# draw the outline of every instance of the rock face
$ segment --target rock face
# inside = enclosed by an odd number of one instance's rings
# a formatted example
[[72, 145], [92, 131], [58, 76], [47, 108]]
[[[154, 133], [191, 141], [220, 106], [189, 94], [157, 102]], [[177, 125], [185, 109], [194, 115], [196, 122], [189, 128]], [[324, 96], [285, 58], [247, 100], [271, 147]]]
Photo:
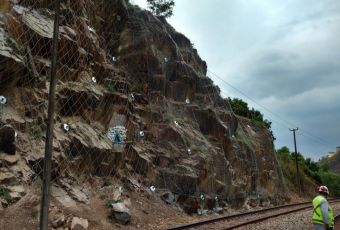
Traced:
[[10, 126], [2, 126], [4, 127], [0, 128], [0, 149], [5, 153], [13, 155], [15, 154], [16, 148], [14, 143], [15, 139], [15, 130]]
[[[285, 190], [278, 164], [276, 160], [272, 138], [268, 130], [256, 126], [248, 120], [237, 117], [233, 114], [228, 103], [221, 98], [219, 88], [206, 76], [207, 64], [200, 57], [188, 38], [177, 32], [162, 18], [158, 18], [122, 0], [102, 1], [82, 0], [78, 1], [62, 1], [61, 9], [56, 98], [56, 123], [54, 131], [53, 162], [53, 180], [56, 184], [54, 191], [77, 202], [89, 204], [89, 197], [85, 187], [91, 176], [106, 177], [119, 176], [117, 178], [136, 177], [144, 187], [154, 186], [156, 192], [164, 189], [173, 194], [169, 203], [176, 201], [186, 212], [196, 212], [201, 207], [213, 209], [214, 197], [218, 196], [222, 200], [236, 207], [242, 206], [249, 196], [260, 196], [269, 201], [279, 203], [285, 196]], [[42, 174], [43, 156], [46, 125], [49, 83], [46, 79], [50, 72], [53, 30], [53, 10], [47, 1], [38, 1], [32, 5], [30, 1], [11, 1], [6, 13], [1, 13], [0, 28], [0, 60], [2, 64], [0, 72], [0, 95], [8, 97], [8, 103], [0, 108], [0, 139], [1, 173], [0, 183], [9, 186], [32, 182]], [[124, 224], [130, 221], [130, 213], [117, 206], [113, 212], [114, 218]], [[19, 158], [2, 157], [2, 154], [16, 154]], [[19, 133], [18, 141], [13, 139], [14, 131]], [[203, 205], [200, 199], [202, 193], [206, 198]]]
[[87, 230], [89, 225], [88, 220], [76, 217], [75, 216], [72, 220], [71, 225], [71, 230]]

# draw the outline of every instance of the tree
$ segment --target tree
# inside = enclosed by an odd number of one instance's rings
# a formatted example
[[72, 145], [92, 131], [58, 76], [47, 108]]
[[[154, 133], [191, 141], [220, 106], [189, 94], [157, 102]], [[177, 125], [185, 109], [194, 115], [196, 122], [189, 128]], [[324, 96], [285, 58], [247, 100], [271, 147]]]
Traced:
[[319, 167], [317, 163], [312, 160], [310, 159], [312, 158], [306, 158], [305, 162], [306, 166], [312, 171], [315, 172], [319, 171]]
[[276, 151], [279, 156], [279, 158], [283, 160], [284, 161], [290, 161], [291, 159], [290, 151], [288, 147], [284, 146], [279, 149], [277, 150]]
[[147, 0], [148, 6], [148, 8], [152, 11], [154, 15], [159, 16], [166, 18], [172, 16], [173, 14], [173, 10], [174, 4], [175, 6], [174, 0]]
[[234, 113], [240, 116], [247, 117], [249, 118], [249, 108], [247, 103], [242, 100], [243, 99], [236, 98], [230, 99], [232, 98], [228, 97], [228, 101], [230, 104]]
[[256, 110], [253, 108], [249, 109], [247, 102], [243, 101], [242, 99], [236, 98], [231, 98], [229, 97], [224, 100], [229, 103], [233, 111], [236, 115], [242, 116], [250, 119], [252, 123], [256, 125], [257, 126], [263, 127], [268, 129], [274, 141], [276, 139], [271, 129], [271, 126], [272, 122], [266, 119], [263, 119], [263, 115], [260, 111]]

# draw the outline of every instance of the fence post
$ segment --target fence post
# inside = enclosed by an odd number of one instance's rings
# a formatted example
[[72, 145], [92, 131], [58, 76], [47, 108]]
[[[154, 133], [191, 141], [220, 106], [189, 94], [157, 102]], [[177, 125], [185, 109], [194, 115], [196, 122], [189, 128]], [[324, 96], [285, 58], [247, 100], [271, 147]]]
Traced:
[[51, 68], [50, 83], [48, 103], [48, 115], [46, 135], [45, 152], [44, 166], [43, 179], [42, 196], [40, 214], [40, 230], [48, 230], [48, 225], [49, 203], [50, 194], [51, 174], [52, 160], [53, 138], [54, 117], [55, 103], [55, 95], [56, 81], [57, 59], [58, 45], [59, 27], [60, 1], [61, 0], [55, 0], [55, 13], [53, 39], [53, 44], [52, 63]]

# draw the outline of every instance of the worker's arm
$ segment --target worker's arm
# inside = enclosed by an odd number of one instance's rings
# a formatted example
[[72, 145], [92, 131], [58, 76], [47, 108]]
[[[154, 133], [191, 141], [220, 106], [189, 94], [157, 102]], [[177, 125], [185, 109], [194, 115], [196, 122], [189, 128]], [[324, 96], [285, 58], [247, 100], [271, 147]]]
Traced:
[[323, 220], [325, 225], [329, 225], [328, 207], [328, 204], [326, 200], [322, 200], [321, 202], [321, 206], [320, 206], [322, 214]]

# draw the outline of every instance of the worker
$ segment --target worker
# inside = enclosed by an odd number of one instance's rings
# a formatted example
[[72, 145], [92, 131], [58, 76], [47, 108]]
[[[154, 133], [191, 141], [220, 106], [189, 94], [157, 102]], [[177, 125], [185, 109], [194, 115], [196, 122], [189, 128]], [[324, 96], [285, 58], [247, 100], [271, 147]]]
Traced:
[[329, 195], [329, 191], [327, 187], [322, 185], [323, 186], [320, 186], [318, 190], [319, 194], [314, 198], [312, 202], [313, 206], [312, 221], [314, 225], [314, 229], [317, 230], [333, 230], [334, 226], [334, 219], [333, 212], [327, 201], [327, 196]]

